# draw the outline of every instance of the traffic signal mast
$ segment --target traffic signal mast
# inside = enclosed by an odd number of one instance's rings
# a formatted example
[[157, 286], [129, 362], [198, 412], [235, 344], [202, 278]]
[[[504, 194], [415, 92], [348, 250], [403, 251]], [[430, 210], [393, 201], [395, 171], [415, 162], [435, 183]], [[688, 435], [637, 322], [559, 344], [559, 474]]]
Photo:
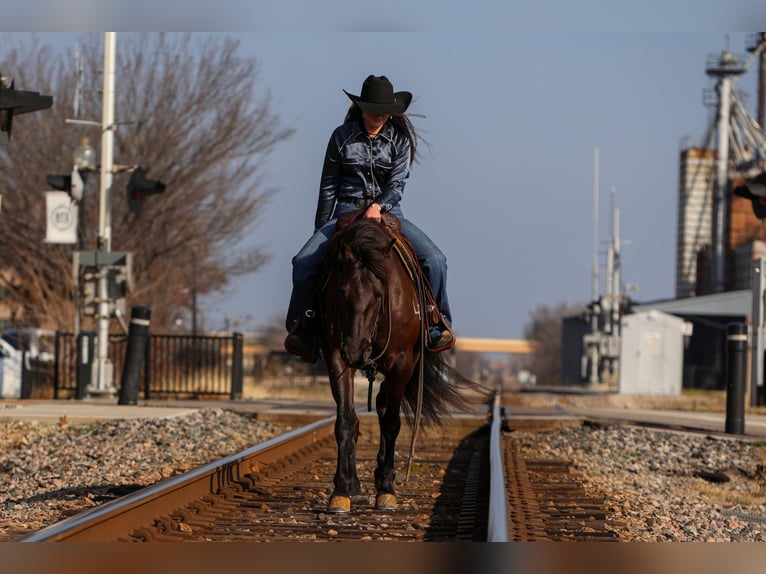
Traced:
[[[95, 381], [85, 391], [96, 396], [117, 393], [113, 381], [113, 367], [109, 357], [109, 318], [117, 313], [112, 288], [113, 276], [124, 271], [126, 277], [130, 277], [130, 254], [112, 251], [111, 201], [113, 177], [115, 173], [130, 171], [131, 175], [126, 186], [129, 208], [136, 214], [140, 213], [145, 196], [163, 192], [166, 187], [162, 181], [147, 179], [145, 170], [139, 166], [116, 166], [113, 162], [115, 121], [114, 116], [116, 32], [106, 32], [104, 36], [103, 101], [101, 122], [75, 119], [66, 122], [100, 127], [101, 133], [101, 160], [98, 166], [89, 161], [79, 162], [76, 156], [71, 176], [57, 175], [48, 176], [48, 183], [58, 189], [68, 191], [73, 200], [80, 201], [85, 182], [78, 181], [89, 171], [99, 172], [99, 225], [96, 251], [75, 253], [81, 257], [74, 266], [78, 275], [84, 269], [96, 283], [93, 287], [93, 301], [96, 305], [95, 312], [98, 318], [97, 348], [95, 354], [96, 374]], [[75, 190], [80, 187], [79, 197]], [[85, 147], [85, 141], [78, 149]]]
[[7, 132], [9, 140], [11, 135], [14, 116], [50, 108], [52, 105], [53, 100], [52, 96], [40, 95], [40, 92], [15, 90], [13, 80], [8, 82], [7, 78], [0, 76], [0, 131]]

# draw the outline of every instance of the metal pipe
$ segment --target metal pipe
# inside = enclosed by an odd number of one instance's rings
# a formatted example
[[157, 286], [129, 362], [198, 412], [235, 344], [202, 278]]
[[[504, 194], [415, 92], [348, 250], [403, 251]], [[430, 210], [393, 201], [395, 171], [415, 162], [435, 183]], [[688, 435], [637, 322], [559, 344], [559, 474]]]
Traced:
[[717, 176], [716, 180], [714, 234], [714, 292], [719, 293], [723, 292], [725, 288], [725, 261], [727, 208], [728, 168], [730, 117], [731, 89], [731, 80], [729, 76], [723, 75], [720, 80], [719, 89], [720, 89], [719, 100]]

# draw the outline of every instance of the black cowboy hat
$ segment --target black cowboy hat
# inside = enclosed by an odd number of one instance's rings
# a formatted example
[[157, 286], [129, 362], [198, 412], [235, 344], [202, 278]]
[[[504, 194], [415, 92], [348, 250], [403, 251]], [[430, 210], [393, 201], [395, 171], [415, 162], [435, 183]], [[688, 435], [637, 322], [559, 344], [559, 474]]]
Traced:
[[362, 87], [361, 94], [357, 96], [343, 90], [350, 99], [364, 111], [374, 114], [400, 114], [405, 112], [409, 105], [412, 99], [412, 94], [406, 91], [394, 92], [392, 84], [387, 77], [370, 75], [365, 80]]

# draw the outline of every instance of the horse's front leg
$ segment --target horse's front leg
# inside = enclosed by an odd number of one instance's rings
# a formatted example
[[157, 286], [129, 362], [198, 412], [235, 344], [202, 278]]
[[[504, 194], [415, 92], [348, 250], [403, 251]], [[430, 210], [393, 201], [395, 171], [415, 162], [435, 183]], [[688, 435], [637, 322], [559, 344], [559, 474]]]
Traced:
[[394, 487], [395, 473], [394, 462], [395, 444], [401, 428], [400, 410], [404, 387], [408, 379], [403, 377], [402, 373], [389, 372], [382, 384], [376, 399], [376, 408], [379, 420], [380, 434], [380, 445], [377, 457], [377, 466], [374, 474], [376, 490], [376, 497], [375, 508], [381, 510], [392, 510], [397, 508], [396, 494]]
[[356, 462], [356, 448], [359, 432], [359, 420], [353, 404], [353, 384], [355, 369], [349, 368], [336, 356], [329, 367], [332, 393], [336, 403], [335, 435], [337, 446], [337, 459], [336, 472], [334, 478], [334, 490], [329, 502], [327, 511], [333, 513], [341, 513], [350, 512], [351, 498], [361, 494], [361, 488], [357, 473]]

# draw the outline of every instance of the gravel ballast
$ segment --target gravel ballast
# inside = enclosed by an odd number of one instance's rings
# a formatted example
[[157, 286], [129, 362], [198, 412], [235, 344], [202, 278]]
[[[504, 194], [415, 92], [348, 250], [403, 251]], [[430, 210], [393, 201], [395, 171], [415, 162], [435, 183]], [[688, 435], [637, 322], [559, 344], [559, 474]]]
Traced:
[[287, 428], [216, 408], [206, 408], [180, 417], [120, 420], [82, 425], [48, 425], [24, 422], [0, 422], [0, 541], [9, 541], [57, 522], [69, 516], [170, 477], [258, 444], [285, 432]]
[[[587, 488], [604, 496], [611, 527], [622, 542], [698, 541], [709, 542], [738, 541], [766, 541], [766, 446], [760, 442], [733, 438], [636, 427], [587, 423], [581, 426], [544, 432], [515, 431], [511, 434], [521, 443], [522, 453], [532, 458], [569, 460]], [[22, 422], [0, 422], [0, 542], [13, 540], [82, 511], [193, 468], [260, 443], [285, 432], [289, 429], [218, 408], [203, 408], [184, 416], [162, 419], [117, 420], [85, 425], [46, 425]]]
[[625, 542], [722, 542], [766, 540], [766, 446], [761, 442], [700, 434], [635, 427], [586, 423], [580, 427], [540, 433], [520, 432], [511, 433], [522, 443], [522, 453], [541, 459], [563, 459], [572, 461], [574, 470], [593, 491], [604, 496], [612, 530]]

